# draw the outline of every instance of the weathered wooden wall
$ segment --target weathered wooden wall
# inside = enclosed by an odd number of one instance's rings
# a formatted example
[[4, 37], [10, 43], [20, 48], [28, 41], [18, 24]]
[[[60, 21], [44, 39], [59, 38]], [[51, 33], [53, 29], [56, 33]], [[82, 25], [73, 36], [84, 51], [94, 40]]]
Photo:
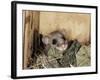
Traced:
[[23, 31], [24, 29], [23, 33], [24, 31], [23, 40], [23, 53], [24, 57], [23, 55], [24, 61], [23, 59], [24, 63], [23, 61], [24, 65], [23, 63], [23, 68], [26, 69], [30, 63], [31, 59], [30, 61], [33, 50], [35, 50], [37, 47], [37, 45], [36, 45], [38, 42], [39, 26], [39, 12], [29, 11], [23, 11], [23, 15], [24, 13], [23, 17], [25, 17], [23, 23], [24, 21], [24, 26]]

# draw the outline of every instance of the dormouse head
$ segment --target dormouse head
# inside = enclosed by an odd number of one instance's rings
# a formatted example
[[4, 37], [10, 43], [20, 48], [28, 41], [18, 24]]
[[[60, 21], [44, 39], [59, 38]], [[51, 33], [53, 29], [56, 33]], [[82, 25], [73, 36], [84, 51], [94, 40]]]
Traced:
[[61, 51], [65, 50], [68, 46], [68, 42], [62, 33], [58, 31], [55, 31], [51, 33], [46, 36], [43, 37], [42, 40], [45, 45], [50, 45], [50, 46], [55, 48]]

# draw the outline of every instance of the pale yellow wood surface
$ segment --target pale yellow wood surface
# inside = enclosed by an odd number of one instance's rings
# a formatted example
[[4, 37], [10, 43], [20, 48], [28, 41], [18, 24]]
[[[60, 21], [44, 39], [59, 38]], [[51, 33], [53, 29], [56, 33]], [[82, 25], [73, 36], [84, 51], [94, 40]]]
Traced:
[[64, 29], [66, 32], [66, 37], [70, 38], [71, 39], [78, 39], [80, 42], [89, 41], [90, 37], [90, 25], [91, 27], [90, 23], [91, 25], [90, 18], [90, 14], [76, 13], [65, 13], [61, 12], [63, 13], [59, 12], [40, 12], [40, 32], [44, 34], [47, 34], [53, 31], [58, 30]]

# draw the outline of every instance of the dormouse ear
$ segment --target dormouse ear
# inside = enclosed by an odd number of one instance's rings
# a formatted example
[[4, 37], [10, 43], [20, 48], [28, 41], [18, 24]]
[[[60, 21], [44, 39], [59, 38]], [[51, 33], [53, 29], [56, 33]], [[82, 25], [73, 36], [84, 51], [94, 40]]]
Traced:
[[70, 35], [68, 34], [72, 33], [70, 31], [65, 29], [62, 29], [60, 30], [61, 32], [68, 41], [70, 39]]
[[45, 45], [48, 45], [49, 43], [49, 37], [47, 36], [43, 36], [42, 41]]
[[64, 29], [60, 29], [60, 31], [64, 36], [67, 35], [67, 31]]

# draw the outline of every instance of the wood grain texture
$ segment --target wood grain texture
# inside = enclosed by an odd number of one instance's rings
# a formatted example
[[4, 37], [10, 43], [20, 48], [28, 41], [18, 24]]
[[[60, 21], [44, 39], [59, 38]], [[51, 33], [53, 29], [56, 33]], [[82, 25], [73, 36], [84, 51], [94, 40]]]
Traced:
[[25, 69], [29, 66], [27, 65], [31, 65], [30, 64], [31, 59], [30, 61], [31, 57], [31, 56], [33, 52], [33, 49], [36, 49], [37, 47], [36, 43], [37, 44], [38, 44], [38, 40], [39, 26], [39, 12], [27, 11], [25, 11], [25, 18], [24, 22], [25, 20], [24, 26], [25, 24], [24, 29], [24, 33], [25, 35], [23, 41], [24, 39], [24, 47], [23, 45], [24, 49], [24, 54], [23, 52], [24, 56], [24, 67], [23, 68]]

